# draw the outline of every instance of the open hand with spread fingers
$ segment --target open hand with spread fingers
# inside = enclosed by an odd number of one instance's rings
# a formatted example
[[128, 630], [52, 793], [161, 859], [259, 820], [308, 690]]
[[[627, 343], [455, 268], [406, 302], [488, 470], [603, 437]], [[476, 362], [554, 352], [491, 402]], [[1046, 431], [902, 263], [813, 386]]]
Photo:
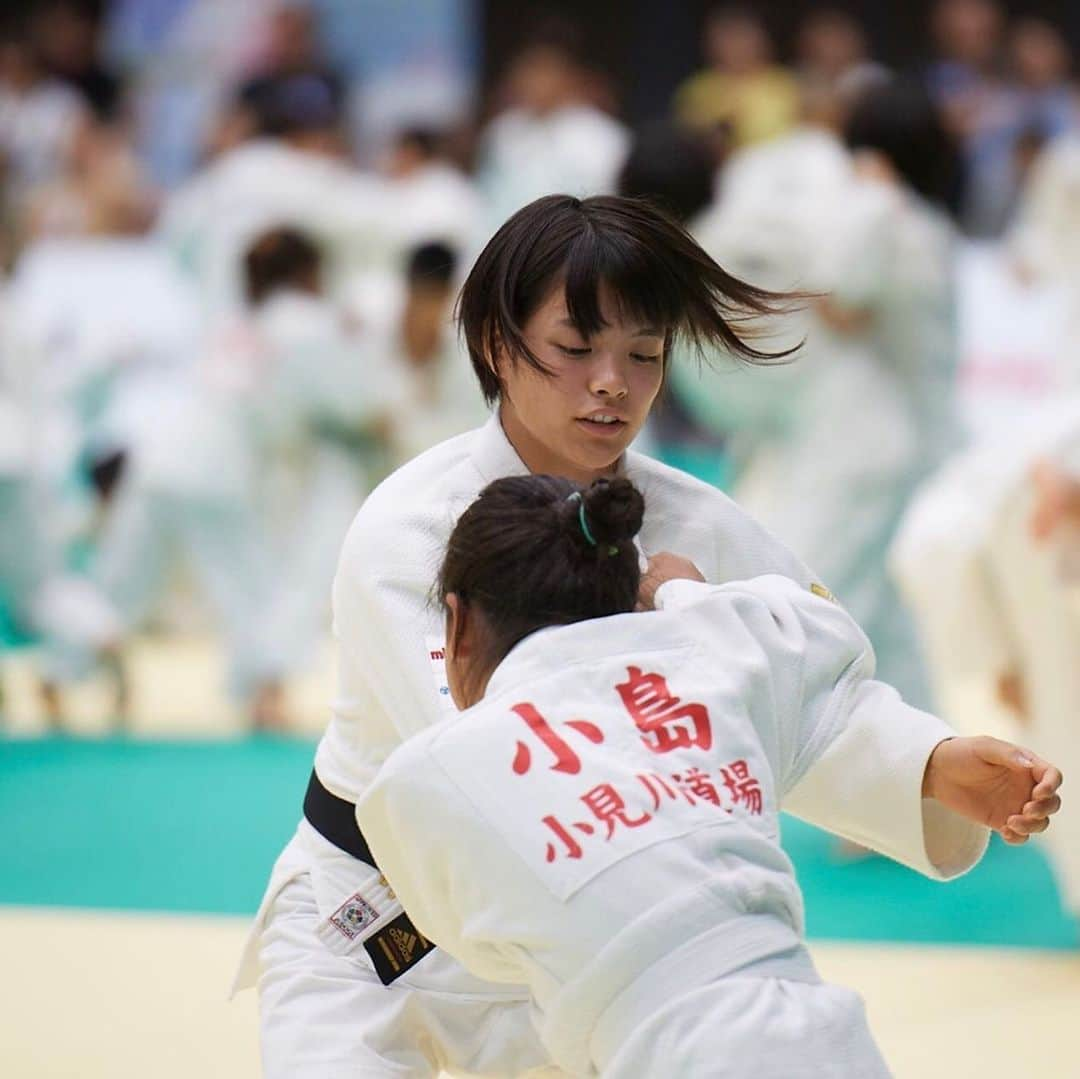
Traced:
[[1046, 831], [1052, 815], [1059, 811], [1062, 802], [1058, 792], [1062, 782], [1061, 771], [1029, 750], [989, 736], [947, 738], [933, 750], [924, 775], [923, 796], [932, 798], [960, 815], [991, 828], [1010, 844], [1024, 844], [1030, 835]]

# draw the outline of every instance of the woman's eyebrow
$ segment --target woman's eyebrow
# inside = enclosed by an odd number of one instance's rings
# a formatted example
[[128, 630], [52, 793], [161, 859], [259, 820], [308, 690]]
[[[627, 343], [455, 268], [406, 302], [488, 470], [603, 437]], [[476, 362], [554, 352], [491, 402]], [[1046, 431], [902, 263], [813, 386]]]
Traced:
[[[652, 336], [661, 337], [665, 336], [664, 331], [654, 326], [646, 326], [634, 330], [632, 335], [636, 337], [647, 336]], [[571, 318], [567, 317], [559, 320], [558, 325], [580, 331], [580, 328]], [[609, 325], [606, 321], [603, 325]]]

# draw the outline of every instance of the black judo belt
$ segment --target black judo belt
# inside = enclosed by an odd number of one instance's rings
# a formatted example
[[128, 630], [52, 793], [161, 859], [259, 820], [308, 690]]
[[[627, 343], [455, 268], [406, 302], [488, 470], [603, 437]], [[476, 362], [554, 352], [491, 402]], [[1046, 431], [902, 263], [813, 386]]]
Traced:
[[[354, 804], [338, 797], [326, 789], [313, 770], [302, 807], [305, 818], [325, 839], [344, 852], [378, 870], [378, 866], [356, 821]], [[381, 982], [388, 986], [436, 948], [416, 928], [405, 911], [363, 942]]]

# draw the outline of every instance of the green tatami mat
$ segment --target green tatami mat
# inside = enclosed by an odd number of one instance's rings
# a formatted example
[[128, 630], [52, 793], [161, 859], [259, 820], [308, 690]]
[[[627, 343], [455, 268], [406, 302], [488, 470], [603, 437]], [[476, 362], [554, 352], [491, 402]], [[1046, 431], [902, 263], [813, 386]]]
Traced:
[[295, 828], [313, 758], [313, 745], [307, 741], [261, 738], [207, 742], [129, 740], [121, 737], [97, 740], [52, 737], [35, 740], [0, 740], [0, 822], [5, 840], [0, 848], [0, 903], [215, 913], [250, 913], [256, 909], [273, 860]]
[[[148, 742], [115, 738], [98, 741], [57, 738], [0, 741], [0, 903], [10, 904], [244, 914], [255, 910], [274, 858], [295, 827], [313, 756], [310, 742], [257, 738], [223, 742]], [[805, 892], [810, 936], [818, 938], [1056, 948], [1080, 947], [1077, 925], [1062, 913], [1047, 861], [1034, 845], [1011, 849], [995, 840], [982, 864], [969, 875], [948, 885], [936, 884], [881, 857], [846, 863], [834, 854], [834, 840], [811, 827], [786, 817], [783, 834]]]

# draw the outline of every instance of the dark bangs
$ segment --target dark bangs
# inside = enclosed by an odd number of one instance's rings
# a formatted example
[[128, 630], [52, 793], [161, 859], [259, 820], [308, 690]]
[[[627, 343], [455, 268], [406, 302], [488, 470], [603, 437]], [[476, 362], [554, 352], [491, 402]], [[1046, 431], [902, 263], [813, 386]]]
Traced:
[[646, 200], [601, 196], [582, 200], [560, 195], [538, 199], [513, 215], [486, 245], [464, 284], [456, 312], [486, 401], [495, 402], [501, 390], [490, 360], [501, 352], [544, 373], [551, 373], [526, 345], [523, 327], [556, 285], [564, 286], [569, 318], [586, 340], [606, 327], [600, 308], [600, 287], [608, 288], [623, 321], [655, 330], [665, 337], [665, 363], [675, 337], [681, 335], [701, 349], [719, 349], [750, 363], [781, 360], [795, 350], [773, 353], [752, 346], [754, 321], [789, 310], [801, 296], [759, 289], [726, 273], [681, 226]]
[[589, 224], [570, 244], [562, 277], [569, 318], [582, 336], [588, 338], [606, 328], [600, 305], [600, 289], [605, 286], [623, 322], [638, 327], [650, 327], [667, 338], [684, 317], [684, 303], [677, 284], [669, 277], [664, 276], [666, 268], [660, 259], [653, 255], [634, 233], [597, 228]]

